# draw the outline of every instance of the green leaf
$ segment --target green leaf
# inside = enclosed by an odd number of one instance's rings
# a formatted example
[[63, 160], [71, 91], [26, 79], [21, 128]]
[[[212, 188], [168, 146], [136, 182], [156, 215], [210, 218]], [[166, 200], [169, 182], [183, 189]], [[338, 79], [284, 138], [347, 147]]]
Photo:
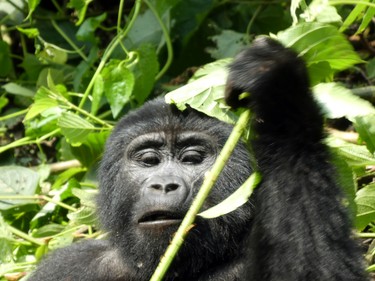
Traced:
[[76, 23], [76, 25], [80, 25], [83, 21], [85, 17], [87, 11], [88, 5], [94, 0], [70, 0], [68, 4], [68, 7], [76, 10], [78, 14], [78, 20]]
[[364, 229], [369, 223], [375, 221], [375, 184], [371, 184], [361, 189], [357, 192], [356, 198], [355, 200], [357, 204], [357, 208], [356, 227], [359, 231]]
[[36, 28], [29, 28], [25, 29], [23, 28], [17, 27], [17, 30], [22, 33], [26, 35], [29, 38], [35, 38], [39, 36], [39, 30]]
[[375, 15], [375, 8], [373, 7], [368, 7], [368, 8], [363, 17], [361, 24], [358, 29], [356, 33], [358, 34], [364, 32], [364, 31], [368, 26], [372, 20]]
[[261, 175], [255, 171], [244, 183], [244, 184], [231, 195], [223, 201], [217, 205], [213, 207], [198, 214], [199, 216], [210, 219], [218, 217], [226, 214], [235, 210], [239, 207], [246, 203], [250, 197], [253, 191], [260, 182], [261, 180]]
[[29, 0], [27, 1], [28, 3], [29, 11], [28, 15], [25, 20], [25, 21], [31, 17], [33, 12], [34, 12], [38, 5], [39, 5], [40, 1], [41, 0]]
[[138, 54], [138, 61], [135, 65], [133, 70], [135, 81], [133, 93], [135, 93], [134, 98], [139, 104], [143, 104], [151, 92], [154, 86], [156, 76], [159, 70], [159, 65], [157, 55], [154, 47], [150, 44], [146, 44], [140, 46], [138, 50], [134, 51]]
[[224, 102], [224, 92], [227, 75], [227, 65], [230, 60], [221, 60], [208, 64], [198, 71], [195, 74], [188, 84], [173, 91], [168, 93], [165, 97], [167, 103], [174, 103], [180, 110], [184, 110], [187, 104], [193, 108], [208, 115], [229, 123], [234, 123], [237, 118], [236, 116]]
[[97, 223], [97, 217], [95, 209], [91, 207], [83, 206], [84, 207], [80, 207], [76, 212], [72, 212], [67, 215], [70, 220], [76, 224], [79, 224], [92, 225]]
[[58, 101], [52, 97], [51, 96], [51, 92], [46, 88], [41, 86], [35, 95], [35, 101], [32, 105], [25, 117], [24, 120], [25, 121], [29, 120], [35, 117], [49, 109], [56, 107], [58, 107]]
[[368, 78], [372, 79], [375, 78], [375, 58], [373, 58], [369, 60], [366, 65], [365, 65]]
[[0, 77], [5, 77], [10, 74], [13, 68], [12, 60], [11, 58], [11, 54], [9, 46], [6, 42], [2, 41], [0, 41]]
[[73, 194], [80, 199], [81, 203], [81, 208], [75, 212], [72, 212], [68, 214], [68, 218], [77, 224], [83, 224], [90, 225], [95, 224], [97, 223], [96, 206], [96, 202], [97, 190], [84, 190], [75, 188], [74, 190], [73, 188]]
[[216, 59], [221, 59], [231, 57], [233, 57], [246, 47], [247, 43], [246, 45], [244, 38], [246, 34], [236, 32], [231, 30], [224, 30], [218, 35], [216, 35], [211, 38], [215, 43], [216, 47], [208, 50], [212, 57]]
[[17, 95], [19, 96], [31, 98], [34, 97], [34, 93], [33, 91], [18, 84], [11, 82], [2, 86], [5, 90], [7, 92], [11, 94]]
[[355, 118], [355, 127], [361, 138], [366, 144], [366, 146], [371, 153], [375, 153], [375, 114], [371, 115], [361, 116], [359, 116]]
[[[30, 169], [18, 166], [4, 166], [0, 168], [0, 196], [6, 196], [29, 195], [34, 195], [38, 184], [39, 177], [38, 173]], [[8, 209], [16, 205], [26, 204], [36, 202], [33, 200], [1, 200], [0, 205], [0, 210]]]
[[88, 167], [92, 167], [98, 162], [101, 157], [106, 140], [111, 132], [108, 131], [90, 133], [86, 138], [81, 144], [80, 146], [72, 146], [70, 149], [74, 156], [81, 162], [83, 166]]
[[91, 114], [95, 116], [99, 108], [100, 104], [104, 91], [104, 82], [103, 78], [101, 74], [100, 74], [95, 78], [93, 89], [92, 96]]
[[110, 105], [113, 117], [116, 118], [121, 111], [125, 104], [129, 102], [131, 94], [132, 94], [135, 80], [133, 73], [126, 67], [122, 61], [112, 60], [106, 66], [103, 70], [102, 74], [104, 85], [104, 93]]
[[58, 121], [58, 125], [61, 129], [62, 133], [66, 138], [68, 142], [74, 146], [79, 145], [84, 141], [89, 134], [95, 130], [95, 127], [89, 122], [77, 115], [70, 112], [63, 112], [61, 116]]
[[85, 20], [78, 30], [76, 34], [76, 38], [81, 41], [85, 41], [90, 42], [94, 44], [97, 44], [98, 39], [95, 35], [96, 30], [105, 19], [106, 19], [107, 15], [108, 14], [104, 13], [96, 17], [91, 17]]
[[61, 232], [65, 229], [65, 226], [58, 224], [47, 224], [32, 232], [32, 236], [36, 238], [42, 238], [46, 237], [53, 236], [60, 233]]
[[303, 57], [307, 64], [310, 73], [311, 71], [310, 66], [323, 62], [328, 62], [332, 73], [346, 69], [358, 63], [362, 63], [363, 62], [350, 44], [343, 35], [334, 26], [320, 23], [303, 23], [292, 27], [284, 31], [279, 32], [276, 37], [286, 46], [296, 50], [299, 55]]
[[[38, 224], [39, 219], [51, 214], [58, 208], [58, 207], [59, 206], [52, 202], [48, 202], [48, 203], [44, 205], [42, 209], [33, 217], [30, 223], [31, 223], [31, 228], [35, 228]], [[74, 186], [69, 183], [67, 183], [61, 187], [57, 190], [56, 188], [54, 191], [52, 199], [57, 202], [61, 202], [66, 199], [72, 196], [72, 190]]]
[[316, 85], [313, 89], [314, 95], [321, 107], [326, 117], [333, 118], [331, 119], [345, 117], [352, 121], [358, 116], [362, 116], [371, 114], [375, 114], [375, 108], [369, 102], [362, 99], [352, 94], [350, 90], [336, 83], [323, 83]]
[[299, 16], [304, 19], [307, 22], [334, 23], [341, 23], [342, 19], [340, 15], [338, 13], [335, 7], [331, 6], [329, 2], [327, 1], [317, 0], [313, 0], [309, 5], [309, 6], [304, 9], [304, 13]]
[[331, 147], [337, 149], [337, 153], [347, 162], [349, 166], [354, 167], [362, 167], [368, 165], [375, 165], [375, 157], [369, 152], [365, 146], [349, 143], [337, 138], [331, 136], [326, 139], [326, 143]]

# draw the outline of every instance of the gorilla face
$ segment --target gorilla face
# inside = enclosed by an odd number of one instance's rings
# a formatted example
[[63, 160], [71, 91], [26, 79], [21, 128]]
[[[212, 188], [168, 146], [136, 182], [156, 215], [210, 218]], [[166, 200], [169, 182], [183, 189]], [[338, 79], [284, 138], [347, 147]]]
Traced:
[[[108, 230], [111, 243], [120, 250], [127, 261], [140, 270], [147, 269], [151, 272], [144, 275], [152, 273], [191, 204], [204, 178], [205, 173], [210, 169], [231, 131], [231, 126], [199, 113], [191, 109], [181, 112], [159, 99], [147, 104], [139, 110], [128, 115], [121, 120], [109, 139], [100, 172], [101, 188], [98, 204], [100, 208], [99, 212], [103, 226]], [[198, 218], [174, 264], [178, 271], [171, 270], [169, 274], [182, 275], [185, 268], [190, 274], [193, 267], [198, 273], [202, 268], [221, 259], [227, 259], [231, 254], [238, 253], [239, 244], [251, 217], [250, 204], [230, 214], [213, 220], [206, 220]], [[241, 144], [236, 149], [203, 208], [207, 209], [222, 201], [241, 185], [251, 172], [249, 165], [247, 149]], [[181, 262], [184, 266], [177, 266]]]

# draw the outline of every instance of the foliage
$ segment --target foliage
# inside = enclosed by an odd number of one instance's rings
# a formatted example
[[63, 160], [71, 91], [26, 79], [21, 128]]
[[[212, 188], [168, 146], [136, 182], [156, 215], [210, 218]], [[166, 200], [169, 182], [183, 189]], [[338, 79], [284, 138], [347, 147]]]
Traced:
[[[357, 133], [351, 143], [336, 130], [330, 130], [330, 136], [327, 140], [336, 156], [335, 160], [355, 221], [360, 236], [374, 237], [375, 205], [373, 180], [375, 173], [375, 109], [371, 103], [357, 96], [363, 85], [372, 84], [374, 77], [374, 54], [363, 48], [354, 50], [347, 38], [358, 36], [365, 41], [371, 39], [370, 19], [375, 15], [375, 0], [357, 1], [321, 0], [306, 1], [301, 0], [270, 2], [262, 1], [194, 0], [149, 0], [121, 1], [59, 0], [49, 1], [27, 0], [0, 0], [0, 156], [0, 245], [0, 280], [18, 280], [35, 267], [36, 262], [49, 250], [65, 246], [80, 238], [101, 238], [104, 234], [97, 230], [94, 198], [97, 191], [95, 172], [102, 153], [105, 141], [118, 118], [155, 96], [169, 92], [166, 99], [182, 108], [187, 104], [199, 110], [228, 122], [235, 122], [239, 113], [230, 111], [223, 101], [227, 64], [236, 53], [259, 35], [270, 35], [298, 52], [306, 61], [315, 96], [328, 120], [343, 118], [350, 120]], [[224, 204], [209, 215], [216, 216], [227, 212]], [[342, 85], [343, 77], [366, 77]], [[207, 64], [189, 77], [190, 68]], [[356, 65], [369, 60], [366, 67]], [[178, 88], [188, 79], [190, 83]], [[369, 251], [368, 256], [372, 260], [373, 252]], [[349, 91], [346, 86], [358, 88]]]

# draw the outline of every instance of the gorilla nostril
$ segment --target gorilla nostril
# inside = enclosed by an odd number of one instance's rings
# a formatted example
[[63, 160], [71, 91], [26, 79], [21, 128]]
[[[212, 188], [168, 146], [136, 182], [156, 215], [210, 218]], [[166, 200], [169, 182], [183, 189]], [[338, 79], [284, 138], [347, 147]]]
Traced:
[[179, 184], [171, 183], [169, 185], [168, 183], [165, 187], [165, 191], [168, 192], [177, 190], [179, 188]]
[[150, 187], [151, 189], [163, 192], [164, 193], [172, 192], [177, 190], [180, 186], [181, 185], [173, 183], [165, 184], [160, 184], [156, 183], [158, 184], [151, 184]]
[[163, 186], [160, 184], [153, 184], [149, 187], [156, 190], [163, 190]]

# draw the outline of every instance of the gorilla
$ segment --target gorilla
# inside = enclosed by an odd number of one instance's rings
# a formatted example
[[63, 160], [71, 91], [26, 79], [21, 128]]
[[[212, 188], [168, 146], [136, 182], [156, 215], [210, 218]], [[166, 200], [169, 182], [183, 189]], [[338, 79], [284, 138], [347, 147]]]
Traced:
[[[234, 192], [252, 172], [249, 158], [255, 156], [258, 170], [264, 178], [248, 202], [233, 212], [214, 219], [197, 218], [164, 280], [189, 281], [229, 281], [240, 280], [263, 281], [366, 281], [361, 254], [351, 235], [351, 225], [336, 178], [334, 167], [330, 163], [330, 154], [324, 143], [323, 119], [310, 91], [307, 71], [303, 61], [293, 52], [272, 39], [264, 38], [255, 41], [251, 47], [240, 54], [230, 66], [226, 92], [226, 102], [234, 108], [249, 107], [255, 115], [251, 127], [256, 131], [252, 144], [253, 156], [244, 143], [238, 144], [203, 207], [207, 209], [217, 204]], [[108, 231], [108, 239], [84, 241], [56, 251], [46, 257], [28, 281], [144, 281], [149, 280], [203, 181], [205, 173], [209, 171], [233, 127], [190, 108], [182, 112], [159, 98], [132, 112], [119, 121], [108, 141], [99, 172], [100, 188], [98, 199], [98, 213], [103, 230]], [[243, 92], [248, 92], [249, 96], [241, 99]]]

